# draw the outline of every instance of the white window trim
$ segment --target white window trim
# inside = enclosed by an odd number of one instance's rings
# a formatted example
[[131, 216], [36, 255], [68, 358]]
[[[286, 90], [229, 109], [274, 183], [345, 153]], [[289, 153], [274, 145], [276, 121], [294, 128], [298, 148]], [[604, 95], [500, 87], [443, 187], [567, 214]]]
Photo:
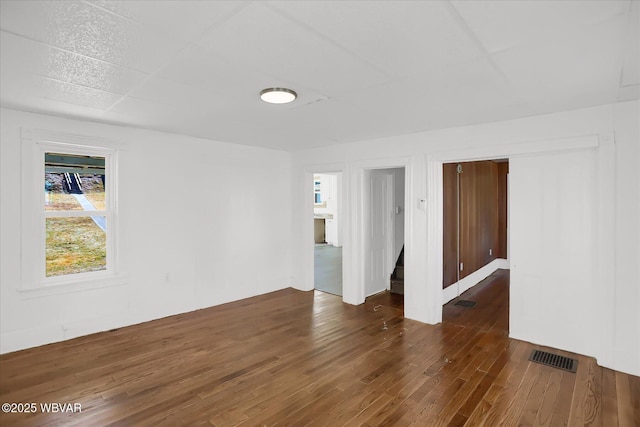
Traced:
[[[22, 130], [22, 174], [21, 229], [22, 233], [21, 258], [21, 279], [17, 290], [45, 294], [97, 288], [124, 284], [124, 278], [118, 267], [118, 177], [117, 162], [118, 154], [117, 145], [113, 141], [91, 137], [37, 130]], [[108, 225], [107, 232], [107, 270], [58, 276], [46, 277], [45, 258], [46, 233], [45, 228], [45, 219], [52, 216], [61, 217], [76, 215], [71, 213], [46, 213], [45, 208], [45, 197], [43, 189], [45, 152], [51, 152], [98, 156], [105, 158], [105, 197], [106, 205], [104, 211], [92, 211], [92, 215], [105, 216]]]

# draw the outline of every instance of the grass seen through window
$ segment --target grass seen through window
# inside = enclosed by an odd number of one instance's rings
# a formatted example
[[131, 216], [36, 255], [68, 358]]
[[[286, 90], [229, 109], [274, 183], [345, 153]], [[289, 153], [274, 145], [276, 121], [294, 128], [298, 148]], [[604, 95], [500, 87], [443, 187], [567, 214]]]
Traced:
[[102, 270], [106, 270], [106, 233], [100, 229], [90, 217], [80, 217], [78, 218], [47, 218], [46, 223], [46, 277]]

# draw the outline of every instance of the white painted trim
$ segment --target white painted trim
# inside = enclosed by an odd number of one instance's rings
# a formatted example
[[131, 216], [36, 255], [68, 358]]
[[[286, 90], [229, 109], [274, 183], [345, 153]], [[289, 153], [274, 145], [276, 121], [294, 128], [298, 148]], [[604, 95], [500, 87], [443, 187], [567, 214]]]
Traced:
[[0, 338], [0, 354], [4, 354], [25, 349], [32, 348], [35, 346], [58, 342], [82, 336], [127, 326], [145, 321], [140, 319], [133, 318], [127, 306], [127, 309], [107, 314], [98, 318], [77, 320], [70, 322], [56, 323], [46, 322], [36, 326], [32, 326], [22, 329], [3, 332]]
[[427, 315], [423, 321], [432, 324], [442, 323], [442, 317], [443, 249], [443, 173], [442, 162], [436, 161], [430, 161], [430, 157], [427, 157], [426, 166], [426, 176], [424, 181], [426, 185], [426, 221], [425, 228], [426, 242], [426, 270], [425, 274], [426, 290]]
[[526, 141], [515, 143], [495, 145], [495, 146], [472, 147], [452, 150], [443, 150], [432, 153], [428, 156], [430, 160], [444, 163], [486, 160], [525, 156], [551, 152], [570, 151], [588, 148], [594, 148], [598, 147], [599, 141], [598, 135], [584, 135], [572, 137]]
[[67, 280], [62, 283], [55, 285], [49, 285], [37, 288], [22, 288], [18, 289], [24, 300], [36, 299], [53, 295], [59, 295], [111, 287], [123, 286], [128, 283], [128, 275], [114, 275], [103, 271], [87, 278], [82, 274], [75, 274]]
[[382, 158], [370, 159], [353, 162], [352, 165], [355, 168], [364, 170], [366, 169], [370, 170], [381, 169], [392, 169], [406, 167], [410, 164], [411, 158], [407, 156], [401, 156], [403, 157]]
[[[96, 287], [117, 286], [121, 284], [125, 275], [119, 274], [117, 242], [118, 238], [117, 197], [118, 199], [117, 143], [99, 138], [39, 130], [22, 129], [21, 148], [21, 277], [16, 289], [28, 298], [55, 293], [66, 293], [76, 288], [78, 284], [96, 282]], [[105, 216], [108, 225], [106, 270], [45, 278], [45, 219], [52, 216], [63, 217], [92, 216]], [[44, 210], [44, 156], [49, 151], [87, 155], [96, 155], [105, 157], [106, 187], [106, 209], [102, 211], [48, 212]], [[37, 254], [37, 267], [25, 261], [34, 258], [33, 254]]]
[[349, 303], [346, 299], [345, 294], [345, 286], [351, 273], [352, 263], [348, 256], [347, 252], [350, 245], [349, 232], [350, 224], [348, 216], [344, 214], [346, 210], [344, 205], [348, 199], [348, 187], [346, 184], [348, 175], [347, 166], [343, 163], [334, 163], [330, 164], [307, 165], [303, 171], [304, 180], [303, 187], [303, 238], [305, 243], [302, 248], [303, 252], [302, 256], [303, 260], [303, 275], [302, 284], [295, 288], [305, 291], [312, 291], [315, 287], [314, 242], [314, 233], [313, 188], [312, 184], [314, 174], [331, 174], [342, 173], [342, 178], [338, 189], [339, 199], [339, 208], [342, 212], [340, 220], [342, 223], [342, 240], [341, 245], [343, 249], [342, 260], [342, 265], [343, 301]]
[[94, 210], [90, 211], [78, 210], [76, 211], [45, 211], [44, 215], [47, 218], [70, 218], [83, 217], [104, 216], [108, 216], [108, 210]]
[[302, 248], [303, 252], [303, 273], [302, 282], [296, 288], [303, 291], [309, 291], [314, 289], [314, 225], [313, 204], [314, 190], [312, 185], [314, 172], [305, 171], [303, 174], [304, 179], [303, 186], [303, 225], [303, 238], [305, 243]]
[[[509, 263], [507, 259], [497, 258], [459, 281], [454, 283], [442, 290], [442, 303], [443, 305], [454, 299], [454, 298], [475, 286], [485, 279], [498, 269], [509, 269]], [[459, 295], [457, 290], [459, 285]]]
[[615, 319], [616, 308], [615, 299], [616, 269], [615, 270], [616, 250], [615, 240], [616, 220], [615, 208], [616, 202], [616, 151], [614, 134], [600, 137], [600, 145], [598, 149], [597, 182], [597, 238], [597, 279], [595, 283], [596, 297], [600, 304], [601, 309], [593, 313], [599, 317], [596, 322], [602, 325], [600, 347], [596, 357], [600, 365], [614, 369]]
[[353, 244], [349, 249], [344, 248], [342, 253], [347, 252], [352, 266], [350, 280], [343, 283], [344, 301], [354, 305], [362, 304], [365, 300], [365, 255], [367, 251], [365, 243], [365, 215], [366, 209], [364, 195], [366, 190], [365, 170], [404, 168], [405, 173], [405, 232], [404, 236], [405, 244], [405, 302], [407, 298], [407, 289], [415, 285], [412, 273], [417, 264], [423, 264], [413, 257], [411, 247], [414, 240], [414, 234], [410, 227], [406, 226], [407, 222], [411, 225], [410, 210], [406, 208], [410, 205], [409, 198], [412, 192], [407, 190], [411, 182], [412, 166], [410, 157], [398, 157], [394, 158], [381, 158], [356, 162], [352, 165], [351, 184], [352, 192], [356, 197], [350, 197], [350, 222], [358, 225], [350, 228], [350, 234]]
[[[491, 146], [473, 147], [451, 150], [443, 150], [432, 153], [426, 156], [426, 173], [427, 227], [426, 234], [427, 238], [426, 283], [429, 307], [426, 311], [430, 315], [429, 320], [414, 319], [434, 324], [442, 322], [442, 289], [443, 277], [442, 273], [443, 209], [443, 184], [442, 179], [443, 163], [447, 162], [468, 161], [509, 158], [553, 152], [568, 151], [598, 147], [599, 143], [598, 135], [579, 135], [574, 137], [535, 140]], [[436, 300], [440, 307], [432, 307]], [[408, 310], [405, 302], [405, 316]]]

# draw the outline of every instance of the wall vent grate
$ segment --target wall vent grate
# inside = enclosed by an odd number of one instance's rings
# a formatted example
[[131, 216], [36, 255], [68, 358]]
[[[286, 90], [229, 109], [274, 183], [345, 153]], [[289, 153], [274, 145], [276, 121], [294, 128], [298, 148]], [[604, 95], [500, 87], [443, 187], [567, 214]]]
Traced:
[[467, 300], [458, 300], [454, 305], [465, 307], [472, 307], [476, 305], [476, 302]]
[[530, 361], [553, 367], [574, 373], [576, 372], [577, 368], [578, 360], [539, 350], [535, 349], [531, 354], [529, 358]]

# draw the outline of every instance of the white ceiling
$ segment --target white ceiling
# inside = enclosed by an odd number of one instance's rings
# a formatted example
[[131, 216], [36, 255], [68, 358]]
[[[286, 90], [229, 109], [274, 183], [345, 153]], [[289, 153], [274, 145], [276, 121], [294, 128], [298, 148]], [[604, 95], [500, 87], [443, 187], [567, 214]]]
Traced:
[[[455, 126], [548, 113], [639, 98], [639, 1], [275, 1], [271, 2], [211, 1], [1, 1], [0, 96], [5, 107], [165, 131], [217, 140], [287, 150], [295, 150]], [[268, 105], [258, 99], [261, 89], [280, 85], [296, 90], [300, 97], [290, 105]]]

